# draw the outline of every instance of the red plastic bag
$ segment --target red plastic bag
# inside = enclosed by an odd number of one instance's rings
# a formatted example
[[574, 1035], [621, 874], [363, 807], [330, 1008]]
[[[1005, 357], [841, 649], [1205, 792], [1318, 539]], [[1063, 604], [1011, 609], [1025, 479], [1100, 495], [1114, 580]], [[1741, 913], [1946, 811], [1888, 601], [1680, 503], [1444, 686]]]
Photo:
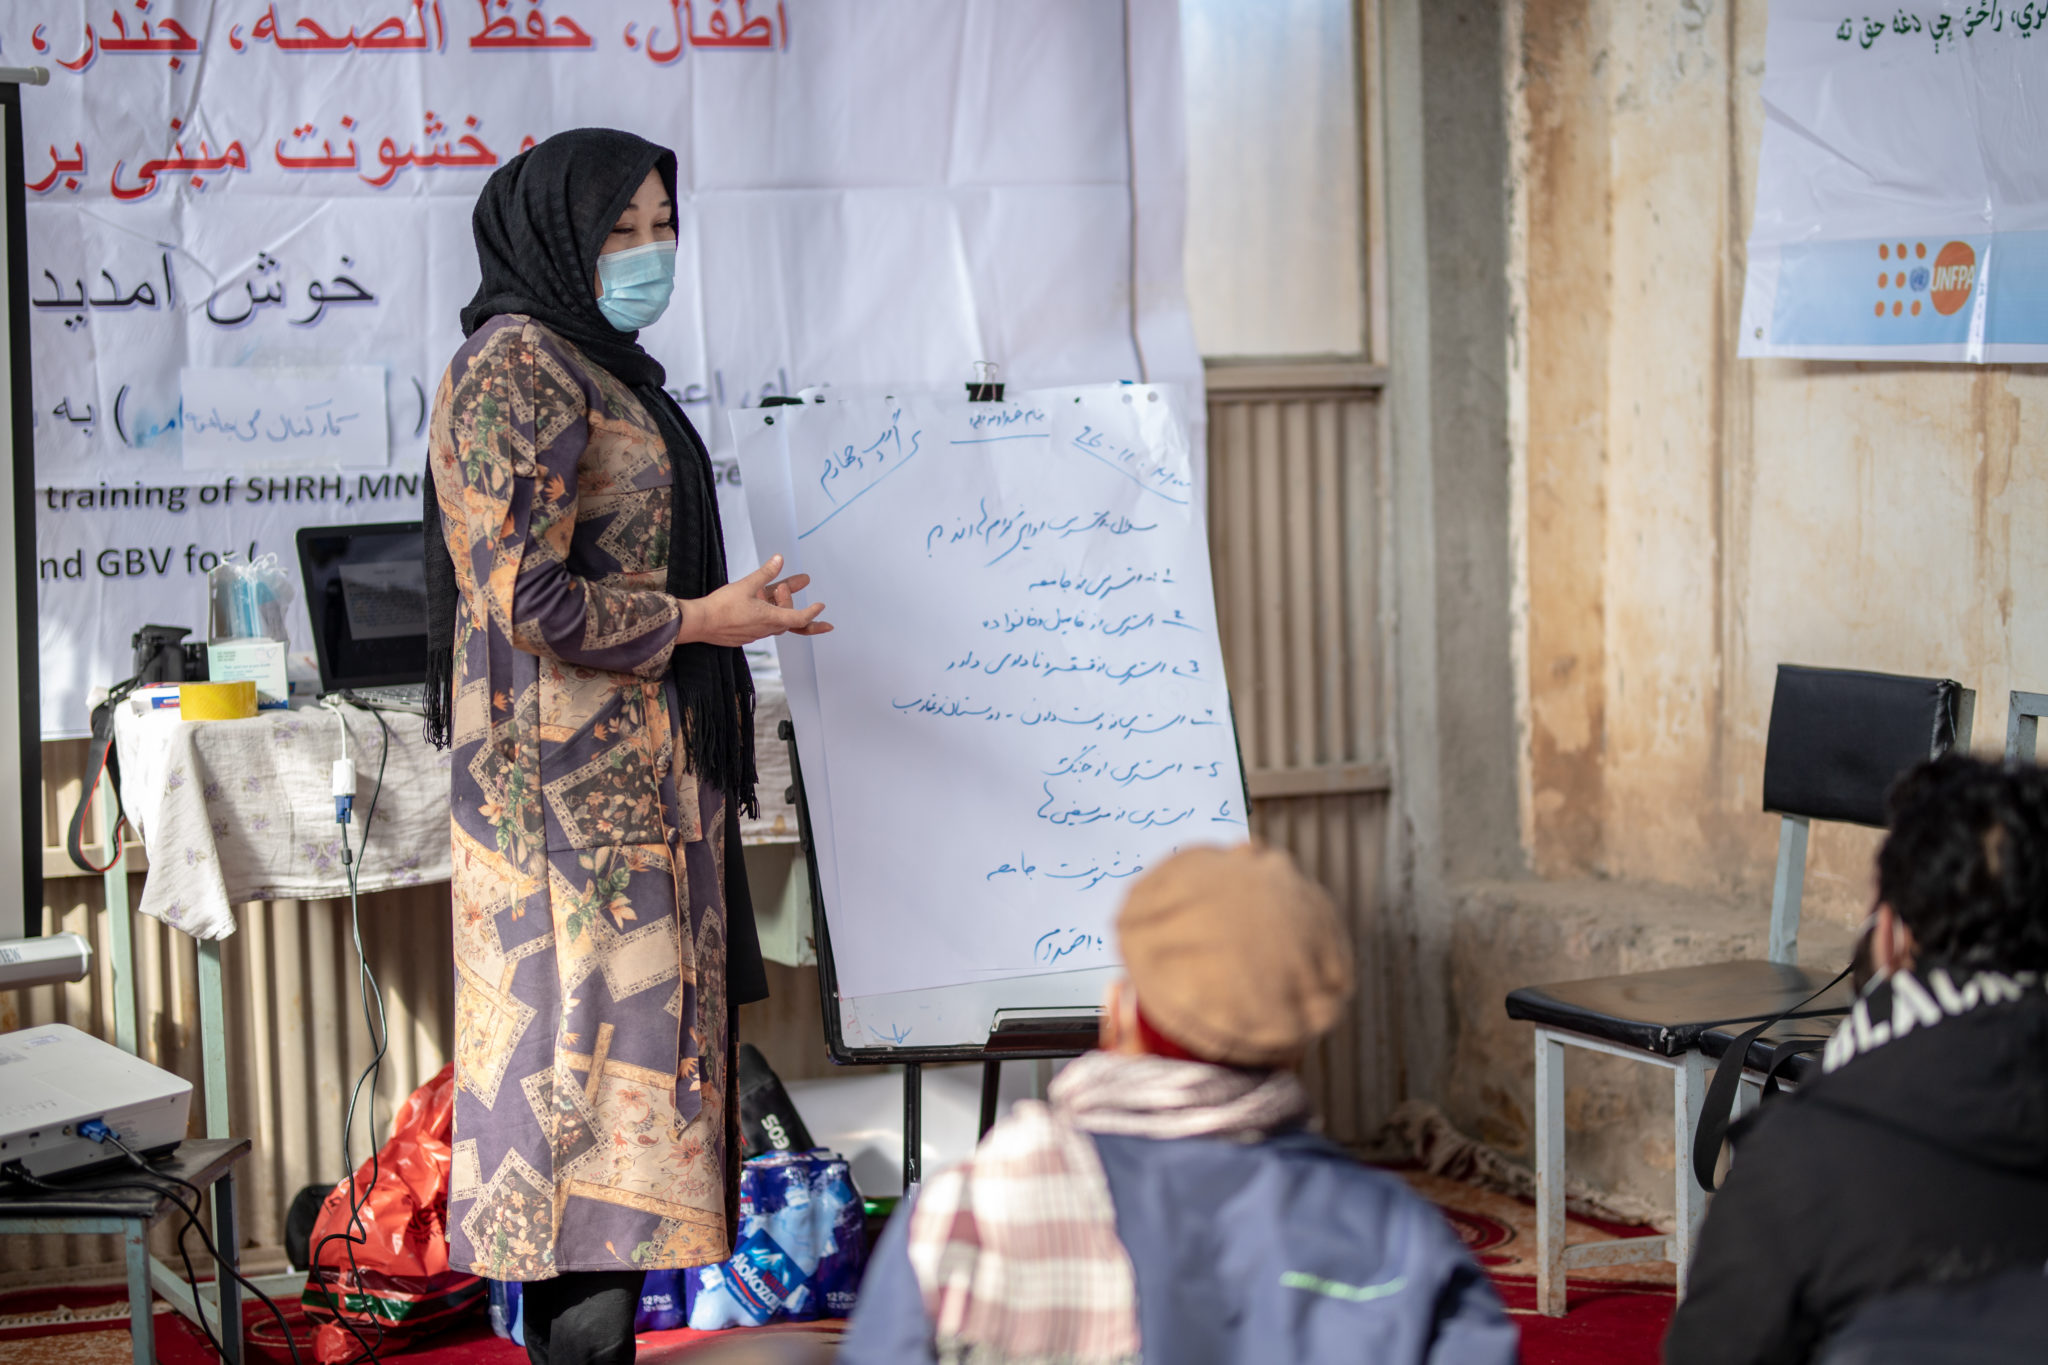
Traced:
[[381, 1355], [399, 1350], [484, 1308], [488, 1290], [480, 1277], [449, 1269], [445, 1235], [455, 1086], [452, 1063], [408, 1097], [398, 1112], [392, 1137], [377, 1154], [375, 1185], [369, 1160], [357, 1169], [355, 1199], [362, 1204], [359, 1224], [352, 1217], [349, 1183], [340, 1183], [323, 1204], [312, 1235], [311, 1268], [300, 1303], [307, 1316], [321, 1323], [314, 1345], [315, 1359], [325, 1365], [342, 1365], [365, 1357], [358, 1336]]

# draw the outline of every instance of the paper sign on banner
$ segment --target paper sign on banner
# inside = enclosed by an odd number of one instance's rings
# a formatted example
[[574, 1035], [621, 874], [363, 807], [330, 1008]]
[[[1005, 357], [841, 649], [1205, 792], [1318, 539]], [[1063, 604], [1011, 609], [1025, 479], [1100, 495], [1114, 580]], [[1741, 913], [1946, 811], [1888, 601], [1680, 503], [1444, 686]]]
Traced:
[[249, 367], [185, 368], [180, 372], [182, 455], [186, 470], [303, 467], [367, 468], [388, 465], [390, 453], [383, 368], [370, 366], [270, 368]]

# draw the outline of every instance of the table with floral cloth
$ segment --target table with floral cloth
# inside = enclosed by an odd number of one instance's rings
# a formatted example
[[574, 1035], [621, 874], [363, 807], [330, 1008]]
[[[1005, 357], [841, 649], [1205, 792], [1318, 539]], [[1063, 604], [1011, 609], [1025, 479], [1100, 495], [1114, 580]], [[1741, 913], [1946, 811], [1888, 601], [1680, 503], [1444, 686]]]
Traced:
[[[151, 710], [143, 698], [131, 698], [117, 708], [115, 733], [122, 766], [121, 798], [129, 823], [145, 844], [150, 864], [137, 909], [201, 939], [223, 939], [235, 932], [234, 906], [256, 900], [332, 898], [349, 894], [332, 791], [332, 764], [346, 752], [357, 767], [357, 806], [347, 832], [352, 846], [361, 842], [373, 792], [378, 794], [367, 847], [360, 849], [358, 887], [364, 893], [449, 879], [449, 755], [426, 745], [418, 715], [302, 704], [240, 720], [183, 722], [175, 708]], [[380, 792], [376, 774], [384, 741], [379, 715], [389, 728], [391, 742]]]
[[[401, 712], [379, 712], [389, 729], [389, 754], [366, 849], [361, 842], [385, 740], [376, 715], [354, 707], [329, 708], [306, 702], [244, 720], [182, 722], [176, 709], [151, 709], [145, 699], [133, 696], [116, 709], [115, 733], [122, 770], [120, 801], [147, 851], [149, 867], [138, 909], [202, 940], [225, 939], [236, 930], [234, 906], [257, 900], [334, 898], [349, 894], [332, 794], [332, 763], [346, 751], [357, 770], [357, 799], [348, 838], [357, 851], [361, 894], [448, 880], [450, 875], [449, 754], [426, 745], [419, 716]], [[761, 819], [741, 822], [745, 843], [794, 842], [796, 815], [783, 798], [789, 782], [786, 749], [775, 733], [789, 711], [779, 679], [771, 674], [758, 679], [757, 733]]]
[[[425, 744], [421, 717], [401, 712], [380, 713], [389, 730], [389, 749], [373, 822], [368, 814], [386, 738], [377, 716], [363, 710], [302, 704], [241, 721], [182, 722], [176, 709], [152, 710], [145, 699], [132, 697], [116, 707], [115, 732], [122, 768], [121, 803], [150, 860], [139, 909], [195, 937], [199, 1028], [206, 1136], [229, 1137], [229, 1069], [222, 941], [236, 931], [234, 906], [257, 900], [338, 898], [348, 894], [332, 794], [333, 761], [346, 751], [357, 767], [357, 795], [349, 842], [359, 853], [359, 891], [366, 893], [447, 880], [450, 876], [449, 755]], [[789, 710], [778, 674], [756, 662], [760, 819], [741, 821], [744, 843], [795, 843], [797, 812], [783, 798], [790, 781], [786, 747], [776, 735]], [[133, 1053], [139, 1042], [127, 867], [117, 862], [103, 877], [110, 918], [116, 1040]], [[256, 1278], [256, 1287], [274, 1295], [296, 1288], [304, 1278], [286, 1274]]]

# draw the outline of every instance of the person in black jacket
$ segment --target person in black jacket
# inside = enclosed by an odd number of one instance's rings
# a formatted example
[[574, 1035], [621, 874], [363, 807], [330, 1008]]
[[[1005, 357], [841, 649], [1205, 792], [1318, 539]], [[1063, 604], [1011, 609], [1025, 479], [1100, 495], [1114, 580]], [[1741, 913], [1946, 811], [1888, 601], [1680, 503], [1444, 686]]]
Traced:
[[1828, 1044], [1821, 1077], [1737, 1125], [1734, 1167], [1709, 1209], [1688, 1284], [1664, 1344], [1666, 1365], [1757, 1365], [1808, 1361], [1865, 1301], [1911, 1286], [1960, 1283], [2048, 1261], [2048, 885], [2048, 775], [1952, 755], [1915, 768], [1891, 794], [1891, 829], [1877, 857], [1878, 902], [1869, 931], [1875, 978]]

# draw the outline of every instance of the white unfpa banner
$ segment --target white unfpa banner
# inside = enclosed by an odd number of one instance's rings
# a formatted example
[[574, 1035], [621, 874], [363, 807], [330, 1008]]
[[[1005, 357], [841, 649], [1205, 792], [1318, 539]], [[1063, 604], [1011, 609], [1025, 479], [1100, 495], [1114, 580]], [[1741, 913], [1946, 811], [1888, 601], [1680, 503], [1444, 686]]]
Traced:
[[3, 60], [50, 65], [51, 85], [25, 91], [45, 736], [83, 734], [87, 689], [128, 675], [130, 634], [143, 623], [203, 624], [204, 567], [228, 550], [292, 558], [297, 526], [416, 518], [428, 407], [477, 279], [469, 212], [488, 173], [533, 142], [574, 126], [619, 126], [673, 148], [679, 160], [678, 286], [674, 304], [642, 337], [718, 458], [735, 571], [754, 555], [724, 413], [806, 387], [960, 383], [983, 358], [1020, 384], [1149, 379], [1199, 386], [1200, 370], [1180, 286], [1183, 144], [1175, 0], [497, 0], [13, 0], [0, 9]]
[[1762, 96], [1765, 115], [1740, 338], [1741, 355], [2008, 363], [2048, 361], [2048, 160], [2031, 134], [2048, 122], [2048, 0], [1933, 0], [1867, 11], [1833, 0], [1771, 0]]

